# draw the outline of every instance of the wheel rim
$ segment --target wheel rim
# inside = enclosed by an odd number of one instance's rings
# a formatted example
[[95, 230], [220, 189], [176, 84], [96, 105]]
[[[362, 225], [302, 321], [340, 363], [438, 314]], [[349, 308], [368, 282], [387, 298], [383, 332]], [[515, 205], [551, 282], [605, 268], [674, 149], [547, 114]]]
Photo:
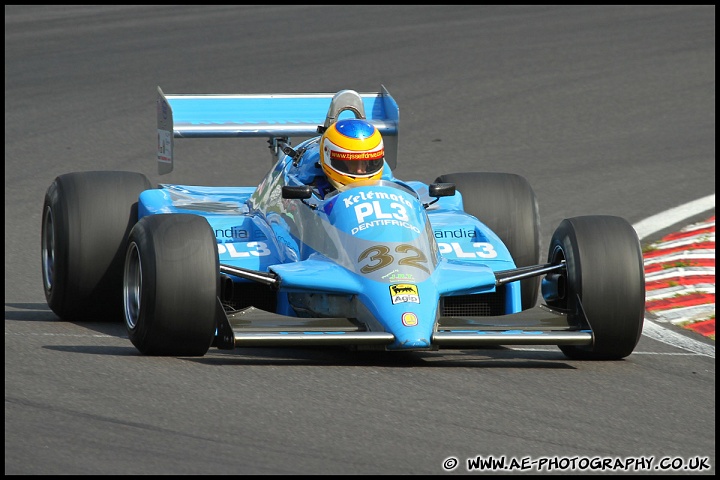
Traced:
[[124, 270], [123, 295], [125, 321], [131, 330], [135, 328], [137, 324], [141, 302], [142, 276], [142, 268], [137, 244], [133, 242], [129, 245]]
[[46, 292], [51, 293], [53, 285], [53, 279], [55, 268], [55, 248], [54, 225], [52, 210], [49, 206], [45, 210], [43, 217], [43, 230], [41, 246], [42, 252], [42, 259], [43, 281]]

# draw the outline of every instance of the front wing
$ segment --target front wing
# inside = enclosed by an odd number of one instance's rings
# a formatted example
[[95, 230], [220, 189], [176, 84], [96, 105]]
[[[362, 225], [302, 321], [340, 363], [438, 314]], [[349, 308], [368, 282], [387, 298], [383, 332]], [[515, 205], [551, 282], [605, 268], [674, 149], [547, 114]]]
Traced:
[[[282, 346], [330, 346], [383, 347], [393, 343], [396, 339], [391, 333], [370, 331], [348, 318], [295, 318], [268, 312], [252, 307], [230, 313], [226, 313], [218, 301], [218, 330], [215, 346], [221, 349], [233, 349], [237, 347]], [[518, 313], [499, 316], [475, 317], [440, 317], [431, 341], [432, 347], [481, 347], [505, 345], [593, 345], [593, 335], [591, 329], [579, 326], [573, 315], [551, 309], [544, 304]]]

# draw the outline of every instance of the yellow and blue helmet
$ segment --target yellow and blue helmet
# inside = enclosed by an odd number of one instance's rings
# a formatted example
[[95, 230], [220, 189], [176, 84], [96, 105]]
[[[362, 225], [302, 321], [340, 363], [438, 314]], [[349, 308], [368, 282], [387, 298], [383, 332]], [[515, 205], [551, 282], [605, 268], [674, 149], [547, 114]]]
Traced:
[[377, 128], [365, 120], [359, 119], [344, 119], [333, 123], [324, 133], [320, 142], [320, 164], [330, 183], [336, 188], [340, 188], [350, 183], [360, 180], [372, 180], [381, 178], [384, 164], [384, 144], [380, 133]]

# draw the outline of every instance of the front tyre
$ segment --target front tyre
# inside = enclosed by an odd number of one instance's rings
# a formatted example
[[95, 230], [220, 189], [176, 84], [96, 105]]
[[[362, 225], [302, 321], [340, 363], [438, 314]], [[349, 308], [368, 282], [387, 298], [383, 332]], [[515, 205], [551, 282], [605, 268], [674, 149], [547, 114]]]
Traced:
[[122, 272], [127, 238], [131, 229], [137, 220], [137, 204], [140, 193], [153, 187], [145, 175], [139, 173], [116, 171], [98, 171], [70, 173], [58, 176], [46, 191], [43, 208], [41, 231], [41, 263], [44, 291], [47, 303], [53, 312], [63, 320], [94, 321], [107, 320], [120, 321], [122, 317]]
[[134, 346], [144, 355], [201, 356], [207, 352], [214, 338], [216, 326], [215, 315], [220, 283], [219, 263], [216, 239], [210, 226], [204, 217], [190, 214], [159, 214], [144, 217], [135, 225], [130, 234], [125, 261], [123, 294], [125, 322], [129, 337]]
[[643, 327], [645, 307], [645, 285], [643, 257], [638, 237], [633, 227], [622, 217], [595, 215], [575, 217], [563, 220], [553, 234], [549, 247], [548, 262], [555, 264], [565, 259], [567, 271], [565, 296], [549, 301], [548, 305], [574, 312], [584, 312], [593, 332], [594, 342], [591, 346], [558, 346], [568, 358], [591, 360], [618, 360], [630, 355], [639, 341]]

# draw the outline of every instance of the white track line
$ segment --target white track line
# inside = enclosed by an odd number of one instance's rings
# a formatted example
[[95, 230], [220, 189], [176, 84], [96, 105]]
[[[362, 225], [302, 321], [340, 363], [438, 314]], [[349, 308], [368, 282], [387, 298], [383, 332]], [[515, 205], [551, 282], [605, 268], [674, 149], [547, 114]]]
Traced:
[[687, 350], [696, 354], [715, 358], [715, 346], [707, 343], [703, 343], [668, 329], [646, 318], [645, 318], [643, 330], [643, 335], [653, 339], [681, 349]]
[[648, 218], [639, 222], [633, 226], [641, 240], [653, 234], [701, 213], [709, 210], [715, 208], [715, 194], [713, 194], [677, 207]]

